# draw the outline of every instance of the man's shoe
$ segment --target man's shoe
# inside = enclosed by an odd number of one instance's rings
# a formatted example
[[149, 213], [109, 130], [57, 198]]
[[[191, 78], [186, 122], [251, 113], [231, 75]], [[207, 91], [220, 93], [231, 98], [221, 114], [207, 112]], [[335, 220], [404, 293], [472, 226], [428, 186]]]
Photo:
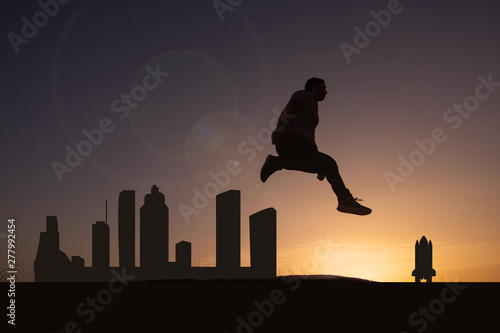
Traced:
[[278, 164], [278, 158], [274, 156], [270, 155], [268, 155], [261, 169], [260, 176], [262, 182], [264, 183], [269, 177], [271, 175], [275, 172], [282, 169]]
[[351, 198], [344, 201], [340, 202], [337, 208], [338, 211], [345, 213], [347, 213], [359, 215], [367, 215], [371, 213], [372, 211], [371, 209], [364, 206], [358, 203], [358, 201], [362, 201], [362, 199], [355, 198], [351, 197]]

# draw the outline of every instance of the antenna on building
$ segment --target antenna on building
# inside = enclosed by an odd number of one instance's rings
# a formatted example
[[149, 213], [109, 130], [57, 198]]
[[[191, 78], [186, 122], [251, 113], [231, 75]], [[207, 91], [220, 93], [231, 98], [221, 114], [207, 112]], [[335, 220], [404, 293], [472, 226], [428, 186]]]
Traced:
[[105, 201], [105, 220], [107, 226], [107, 198]]

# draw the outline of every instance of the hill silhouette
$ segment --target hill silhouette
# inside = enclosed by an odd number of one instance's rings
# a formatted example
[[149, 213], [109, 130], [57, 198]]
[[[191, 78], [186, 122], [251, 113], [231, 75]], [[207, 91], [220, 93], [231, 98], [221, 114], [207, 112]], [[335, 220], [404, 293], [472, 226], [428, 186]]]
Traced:
[[315, 274], [313, 275], [287, 275], [276, 277], [279, 278], [288, 278], [295, 277], [299, 278], [303, 280], [323, 282], [349, 283], [377, 283], [377, 281], [373, 281], [354, 277], [349, 277], [337, 275], [321, 274]]

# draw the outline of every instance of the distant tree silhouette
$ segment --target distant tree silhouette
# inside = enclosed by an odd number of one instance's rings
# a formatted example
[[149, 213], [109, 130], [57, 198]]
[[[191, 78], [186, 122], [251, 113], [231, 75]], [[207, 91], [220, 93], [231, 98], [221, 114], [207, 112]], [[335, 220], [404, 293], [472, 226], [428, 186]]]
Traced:
[[192, 262], [192, 266], [195, 267], [201, 267], [202, 265], [201, 266], [202, 261], [200, 257], [196, 257]]

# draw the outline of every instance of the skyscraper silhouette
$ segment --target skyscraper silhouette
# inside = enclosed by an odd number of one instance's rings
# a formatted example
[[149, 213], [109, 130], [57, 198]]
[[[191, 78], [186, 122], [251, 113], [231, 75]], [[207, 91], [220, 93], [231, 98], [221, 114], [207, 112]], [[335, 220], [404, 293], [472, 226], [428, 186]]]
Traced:
[[40, 233], [40, 237], [38, 249], [34, 265], [35, 280], [38, 282], [61, 281], [65, 281], [69, 279], [71, 267], [71, 262], [64, 252], [60, 251], [59, 242], [58, 221], [56, 216], [46, 216], [46, 231]]
[[276, 276], [276, 239], [277, 235], [276, 226], [276, 210], [273, 208], [269, 208], [258, 212], [250, 216], [250, 254], [251, 266], [254, 271], [255, 277], [260, 278], [272, 278]]
[[60, 246], [60, 239], [58, 229], [58, 221], [56, 216], [47, 216], [46, 219], [46, 231], [43, 236], [46, 240], [48, 248], [51, 251], [59, 250]]
[[103, 221], [98, 221], [92, 225], [92, 267], [99, 269], [104, 269], [109, 268], [110, 260], [110, 237], [109, 226]]
[[118, 210], [119, 256], [119, 263], [120, 267], [135, 267], [135, 191], [131, 190], [125, 190], [120, 192], [119, 197]]
[[240, 191], [236, 190], [229, 190], [216, 196], [216, 265], [222, 275], [232, 277], [237, 272], [240, 267]]
[[192, 266], [191, 265], [191, 243], [186, 241], [181, 241], [176, 244], [176, 262], [180, 268], [181, 267], [187, 269]]
[[412, 273], [412, 276], [415, 276], [415, 282], [420, 282], [421, 279], [426, 279], [427, 282], [432, 282], [432, 276], [436, 276], [436, 271], [432, 267], [432, 241], [428, 242], [425, 236], [423, 236], [420, 241], [420, 244], [417, 239], [415, 246], [415, 269]]
[[169, 210], [165, 203], [165, 196], [161, 193], [155, 184], [151, 189], [151, 193], [145, 195], [145, 203], [140, 209], [140, 266], [149, 270], [164, 270], [168, 262], [168, 257], [169, 236], [168, 232], [169, 222]]

